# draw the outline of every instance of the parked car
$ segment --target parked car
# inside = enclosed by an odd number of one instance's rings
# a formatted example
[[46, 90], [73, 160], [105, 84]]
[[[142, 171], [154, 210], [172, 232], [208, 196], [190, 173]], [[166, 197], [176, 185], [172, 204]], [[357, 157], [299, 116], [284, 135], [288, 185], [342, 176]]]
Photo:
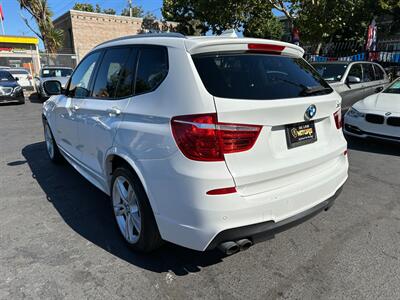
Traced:
[[43, 88], [43, 84], [45, 81], [52, 80], [58, 80], [61, 84], [64, 89], [66, 87], [65, 86], [68, 81], [73, 70], [72, 68], [64, 67], [59, 67], [53, 66], [51, 67], [44, 67], [41, 69], [39, 77], [36, 77], [35, 80], [36, 90], [39, 98], [48, 98], [48, 96], [44, 90]]
[[382, 89], [390, 83], [389, 78], [383, 68], [379, 64], [370, 62], [337, 62], [313, 63], [312, 64], [317, 71], [342, 97], [342, 109], [346, 110], [352, 106], [356, 102], [372, 94], [382, 91]]
[[372, 138], [393, 141], [400, 142], [400, 77], [384, 90], [377, 94], [372, 95], [363, 100], [356, 103], [346, 114], [344, 119], [345, 123], [344, 130], [347, 135], [362, 138]]
[[21, 86], [20, 86], [18, 82], [19, 78], [14, 78], [8, 71], [4, 70], [0, 70], [0, 103], [11, 102], [17, 102], [21, 104], [25, 104], [25, 100], [23, 90]]
[[20, 84], [23, 89], [28, 90], [34, 90], [34, 86], [32, 80], [33, 79], [31, 74], [30, 73], [30, 72], [25, 69], [21, 68], [11, 68], [6, 70], [9, 72], [10, 72], [13, 77], [19, 79], [18, 83]]
[[116, 222], [127, 243], [138, 251], [149, 251], [158, 247], [163, 240], [201, 251], [218, 248], [227, 254], [246, 249], [252, 244], [294, 225], [331, 206], [348, 176], [347, 146], [341, 127], [340, 97], [302, 57], [304, 52], [300, 47], [287, 43], [262, 39], [218, 37], [186, 37], [179, 34], [157, 35], [150, 34], [117, 39], [97, 46], [77, 66], [65, 90], [58, 81], [48, 81], [43, 84], [47, 94], [53, 96], [43, 104], [44, 129], [47, 153], [52, 161], [57, 162], [63, 157], [94, 185], [110, 196]]

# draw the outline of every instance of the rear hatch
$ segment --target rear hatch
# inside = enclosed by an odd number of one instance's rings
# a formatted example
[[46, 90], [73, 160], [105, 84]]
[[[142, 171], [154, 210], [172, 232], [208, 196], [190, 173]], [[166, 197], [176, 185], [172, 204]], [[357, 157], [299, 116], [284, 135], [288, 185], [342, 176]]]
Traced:
[[266, 192], [299, 182], [333, 167], [344, 147], [343, 137], [341, 131], [340, 98], [307, 62], [300, 57], [301, 53], [285, 53], [282, 47], [272, 47], [268, 45], [248, 44], [245, 50], [233, 50], [231, 45], [229, 51], [218, 50], [209, 52], [206, 47], [192, 55], [195, 66], [205, 87], [214, 98], [218, 123], [223, 123], [260, 126], [260, 133], [251, 149], [244, 147], [245, 151], [224, 154], [225, 162], [234, 179], [237, 191], [245, 196]]

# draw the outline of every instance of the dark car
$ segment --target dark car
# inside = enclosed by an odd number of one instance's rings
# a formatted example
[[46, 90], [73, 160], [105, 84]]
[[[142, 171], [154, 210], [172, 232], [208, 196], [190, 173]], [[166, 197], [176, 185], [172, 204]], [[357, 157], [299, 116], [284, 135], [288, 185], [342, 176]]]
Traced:
[[4, 70], [0, 70], [0, 103], [9, 102], [17, 102], [21, 104], [25, 103], [25, 100], [23, 91], [22, 87], [18, 84], [18, 78], [14, 78], [10, 73], [10, 72]]

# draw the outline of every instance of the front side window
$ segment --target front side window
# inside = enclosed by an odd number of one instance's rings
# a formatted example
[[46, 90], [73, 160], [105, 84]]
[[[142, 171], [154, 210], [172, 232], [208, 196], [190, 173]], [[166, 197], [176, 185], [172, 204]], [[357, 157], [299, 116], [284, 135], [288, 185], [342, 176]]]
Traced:
[[[92, 96], [95, 98], [112, 99], [116, 97], [117, 89], [118, 85], [120, 81], [121, 75], [125, 76], [126, 72], [125, 70], [127, 61], [129, 57], [130, 52], [130, 48], [117, 48], [113, 49], [110, 49], [106, 51], [98, 71], [95, 82]], [[127, 93], [130, 94], [130, 89]], [[127, 91], [123, 91], [122, 95], [123, 93]]]
[[204, 85], [210, 94], [219, 97], [225, 98], [266, 100], [313, 96], [331, 93], [333, 91], [329, 86], [313, 68], [305, 61], [301, 58], [290, 57], [286, 56], [255, 53], [219, 54], [202, 54], [193, 56], [193, 60]]
[[85, 58], [78, 66], [73, 74], [71, 78], [67, 95], [71, 97], [82, 98], [88, 97], [90, 94], [89, 86], [90, 80], [96, 64], [100, 56], [100, 52], [94, 52]]
[[322, 64], [324, 63], [319, 63], [317, 64], [313, 64], [314, 67], [324, 80], [334, 82], [340, 81], [342, 78], [349, 64], [345, 63], [330, 63]]
[[348, 78], [350, 76], [356, 77], [360, 79], [360, 81], [362, 80], [363, 76], [362, 66], [359, 64], [354, 64], [351, 68], [348, 74]]
[[373, 66], [372, 64], [363, 64], [363, 74], [364, 76], [363, 81], [366, 82], [370, 82], [375, 80], [375, 76]]
[[137, 69], [136, 81], [135, 86], [135, 94], [140, 94], [153, 91], [163, 81], [166, 76], [168, 72], [168, 61], [167, 50], [163, 47], [145, 47], [140, 49], [139, 58]]
[[0, 71], [0, 81], [15, 81], [14, 77], [8, 72], [6, 71]]

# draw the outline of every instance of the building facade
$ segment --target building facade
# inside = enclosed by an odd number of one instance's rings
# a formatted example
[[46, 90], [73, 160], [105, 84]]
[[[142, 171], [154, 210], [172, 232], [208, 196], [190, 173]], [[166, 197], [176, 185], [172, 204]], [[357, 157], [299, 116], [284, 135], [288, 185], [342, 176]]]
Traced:
[[40, 62], [38, 48], [39, 41], [37, 37], [20, 36], [0, 35], [0, 66], [12, 67], [17, 68], [24, 68], [31, 72], [31, 74], [38, 74], [40, 67]]
[[[128, 35], [135, 35], [141, 32], [143, 19], [139, 18], [99, 13], [70, 10], [53, 21], [55, 27], [64, 31], [64, 37], [63, 48], [60, 50], [64, 53], [68, 53], [75, 54], [78, 58], [78, 60], [82, 58], [94, 47], [99, 44], [109, 40]], [[171, 26], [176, 26], [174, 22], [168, 22]]]

